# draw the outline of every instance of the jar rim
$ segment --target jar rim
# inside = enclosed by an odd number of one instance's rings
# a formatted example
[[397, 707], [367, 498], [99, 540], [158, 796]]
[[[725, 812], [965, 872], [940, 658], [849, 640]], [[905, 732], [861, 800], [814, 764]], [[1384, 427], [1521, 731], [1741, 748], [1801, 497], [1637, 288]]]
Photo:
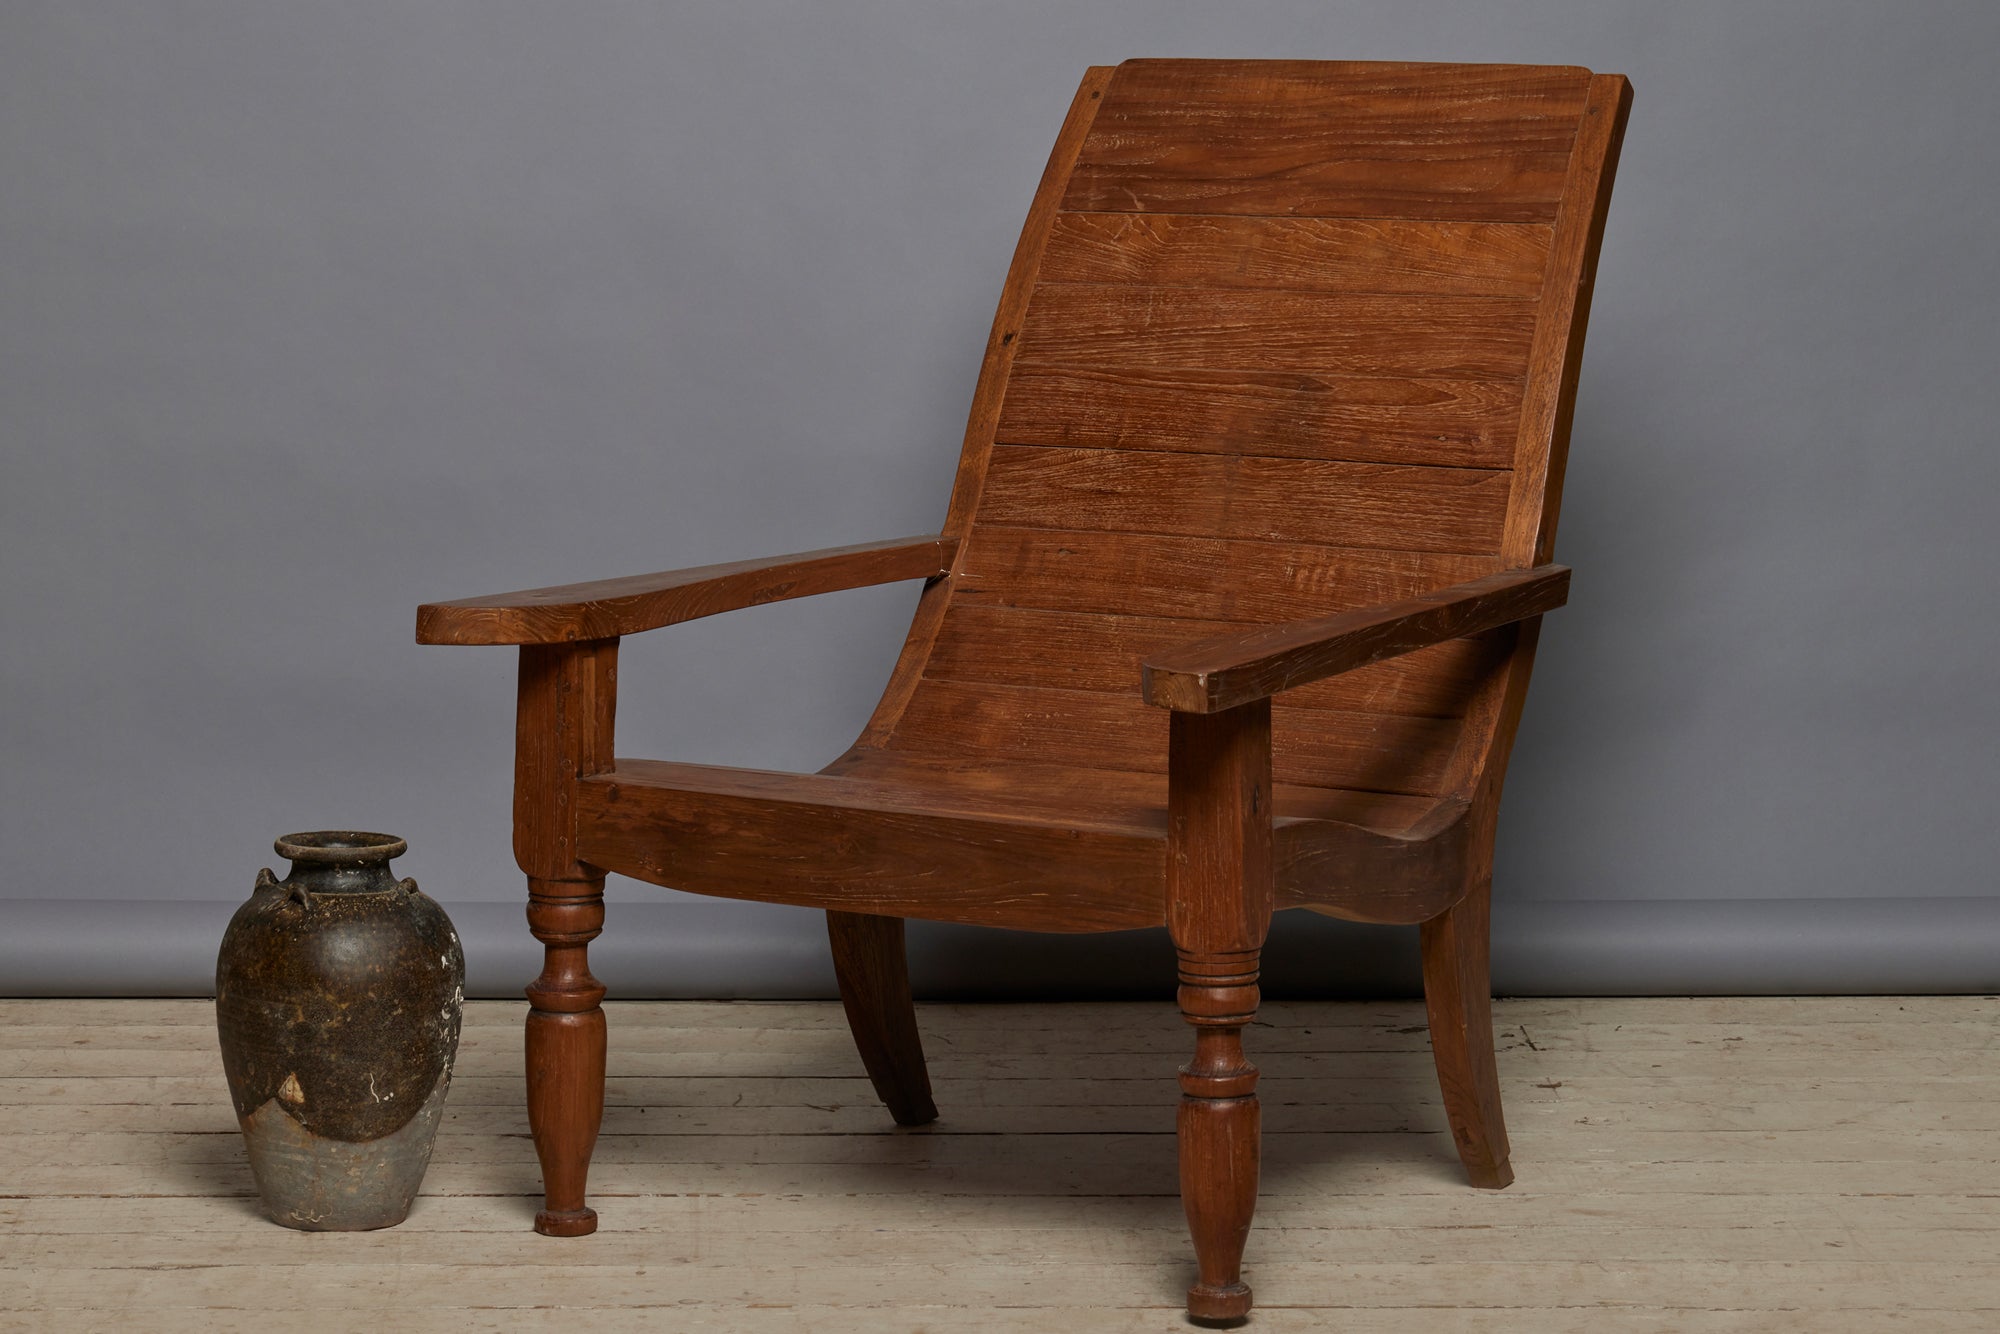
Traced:
[[390, 860], [407, 852], [407, 841], [394, 836], [380, 833], [348, 830], [325, 830], [289, 834], [276, 839], [274, 849], [278, 855], [294, 862], [324, 865], [353, 865]]

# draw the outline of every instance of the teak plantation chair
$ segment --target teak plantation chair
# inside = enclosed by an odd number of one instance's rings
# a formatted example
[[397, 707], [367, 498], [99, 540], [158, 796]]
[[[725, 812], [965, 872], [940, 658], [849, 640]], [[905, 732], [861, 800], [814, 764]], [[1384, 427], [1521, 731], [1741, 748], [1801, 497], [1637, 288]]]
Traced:
[[[1200, 1270], [1187, 1307], [1198, 1319], [1235, 1320], [1251, 1306], [1239, 1269], [1259, 1180], [1258, 1076], [1240, 1041], [1258, 1006], [1259, 955], [1273, 910], [1305, 907], [1364, 922], [1419, 924], [1429, 1024], [1448, 1122], [1473, 1185], [1502, 1188], [1511, 1180], [1489, 1017], [1488, 894], [1497, 805], [1543, 613], [1564, 603], [1569, 574], [1550, 560], [1591, 281], [1630, 93], [1624, 77], [1551, 67], [1145, 59], [1087, 72], [1031, 206], [988, 343], [946, 519], [938, 535], [423, 606], [421, 643], [521, 645], [514, 820], [532, 933], [547, 949], [526, 1029], [529, 1116], [546, 1183], [538, 1230], [573, 1237], [595, 1229], [584, 1187], [602, 1108], [607, 1029], [585, 949], [601, 930], [606, 872], [699, 893], [824, 908], [847, 1018], [873, 1084], [899, 1124], [935, 1118], [902, 949], [905, 917], [1072, 933], [1167, 925], [1179, 955], [1179, 1008], [1195, 1032], [1179, 1105], [1180, 1182]], [[827, 591], [916, 578], [926, 587], [882, 701], [854, 746], [815, 775], [613, 758], [618, 638], [716, 612]]]

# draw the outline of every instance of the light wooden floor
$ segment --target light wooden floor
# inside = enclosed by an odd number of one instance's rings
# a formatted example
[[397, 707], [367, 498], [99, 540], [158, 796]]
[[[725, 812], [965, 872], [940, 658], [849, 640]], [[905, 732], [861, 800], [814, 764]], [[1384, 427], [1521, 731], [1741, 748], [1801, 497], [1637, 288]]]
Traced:
[[[206, 1002], [0, 1002], [0, 1320], [7, 1329], [1156, 1331], [1175, 1329], [1190, 1262], [1175, 1195], [1172, 1072], [1190, 1042], [1169, 1006], [925, 1006], [922, 1015], [944, 1121], [928, 1131], [894, 1131], [872, 1097], [834, 1005], [638, 1003], [612, 1006], [611, 1100], [592, 1180], [603, 1229], [590, 1239], [544, 1240], [527, 1230], [539, 1182], [522, 1110], [518, 1004], [475, 1003], [426, 1195], [403, 1227], [371, 1234], [297, 1234], [261, 1220], [228, 1105]], [[1497, 1194], [1465, 1187], [1444, 1128], [1416, 1004], [1269, 1004], [1253, 1043], [1265, 1076], [1266, 1168], [1248, 1275], [1260, 1300], [1252, 1331], [2000, 1330], [2000, 1062], [1994, 998], [1519, 1001], [1498, 1006], [1517, 1185]]]

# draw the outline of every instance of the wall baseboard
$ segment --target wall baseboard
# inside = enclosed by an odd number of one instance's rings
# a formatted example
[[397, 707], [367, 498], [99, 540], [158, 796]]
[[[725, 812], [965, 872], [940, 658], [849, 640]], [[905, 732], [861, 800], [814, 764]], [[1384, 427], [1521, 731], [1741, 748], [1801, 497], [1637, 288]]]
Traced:
[[[1494, 911], [1494, 988], [1501, 995], [1951, 994], [2000, 992], [2000, 897], [1499, 902]], [[836, 995], [821, 918], [816, 911], [675, 896], [611, 902], [608, 933], [591, 950], [593, 969], [617, 998], [829, 998]], [[0, 996], [211, 996], [215, 950], [236, 904], [210, 901], [0, 900]], [[920, 998], [978, 1000], [1168, 998], [1173, 992], [1174, 953], [1161, 930], [1064, 937], [912, 922], [909, 935], [914, 986]], [[1307, 913], [1284, 913], [1277, 919], [1265, 957], [1265, 995], [1272, 998], [1409, 996], [1420, 992], [1415, 930], [1355, 925]], [[482, 902], [447, 905], [467, 949], [469, 996], [517, 999], [540, 961], [518, 905]]]

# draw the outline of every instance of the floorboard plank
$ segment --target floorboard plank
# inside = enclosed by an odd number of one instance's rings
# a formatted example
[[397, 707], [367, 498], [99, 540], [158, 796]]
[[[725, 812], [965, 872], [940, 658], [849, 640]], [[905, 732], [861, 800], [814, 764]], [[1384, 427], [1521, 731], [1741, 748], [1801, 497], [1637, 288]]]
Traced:
[[[367, 1234], [294, 1234], [261, 1217], [218, 1067], [211, 1005], [198, 1001], [0, 1001], [0, 1329], [346, 1329], [475, 1330], [1150, 1331], [1176, 1327], [1188, 1262], [1175, 1188], [1172, 1075], [1186, 1042], [1169, 1005], [922, 1006], [942, 1122], [917, 1132], [891, 1129], [860, 1071], [837, 1006], [809, 1003], [628, 1003], [611, 1006], [611, 1098], [592, 1182], [604, 1229], [587, 1241], [556, 1244], [529, 1232], [539, 1177], [522, 1110], [518, 1003], [475, 1003], [426, 1194], [403, 1227]], [[1248, 1257], [1259, 1331], [1717, 1331], [1982, 1330], [2000, 1327], [2000, 1003], [1991, 997], [1791, 998], [1502, 1001], [1495, 1006], [1518, 1183], [1503, 1193], [1467, 1189], [1446, 1135], [1417, 1004], [1271, 1004], [1250, 1039], [1265, 1076], [1267, 1147], [1262, 1202]]]

